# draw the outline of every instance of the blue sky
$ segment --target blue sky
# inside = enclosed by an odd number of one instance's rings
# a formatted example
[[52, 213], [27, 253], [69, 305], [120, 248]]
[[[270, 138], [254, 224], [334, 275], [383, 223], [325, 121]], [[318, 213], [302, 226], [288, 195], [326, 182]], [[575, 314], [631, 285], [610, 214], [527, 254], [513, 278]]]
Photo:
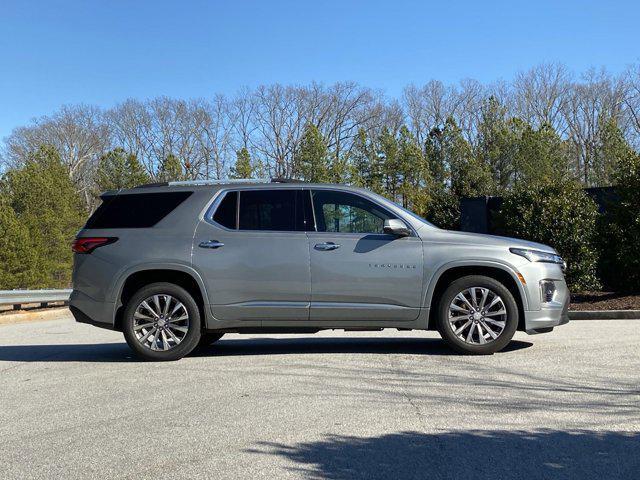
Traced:
[[451, 83], [470, 77], [485, 82], [512, 78], [515, 73], [542, 62], [562, 62], [578, 74], [591, 66], [604, 67], [615, 73], [640, 60], [640, 1], [480, 1], [476, 0], [420, 1], [207, 1], [56, 1], [3, 0], [0, 6], [0, 139], [35, 116], [51, 113], [63, 104], [80, 103], [96, 104], [107, 107], [130, 97], [143, 98], [165, 95], [184, 98], [209, 96], [217, 92], [232, 94], [241, 87], [277, 82], [295, 84], [351, 80], [382, 90], [396, 97], [408, 83], [420, 84], [434, 78]]

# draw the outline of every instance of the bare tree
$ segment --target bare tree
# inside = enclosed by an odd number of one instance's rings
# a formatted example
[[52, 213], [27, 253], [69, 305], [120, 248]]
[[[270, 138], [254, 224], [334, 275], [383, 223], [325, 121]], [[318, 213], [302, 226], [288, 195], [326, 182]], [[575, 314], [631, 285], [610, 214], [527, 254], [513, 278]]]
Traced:
[[565, 66], [558, 64], [541, 64], [523, 73], [518, 74], [514, 82], [515, 114], [530, 123], [533, 127], [538, 128], [545, 124], [551, 126], [561, 135], [567, 134], [567, 125], [566, 118], [563, 113], [571, 96], [572, 85], [570, 76]]
[[624, 101], [624, 120], [625, 130], [629, 141], [636, 149], [640, 149], [640, 66], [636, 65], [628, 70], [624, 75], [626, 89], [626, 93]]
[[200, 158], [199, 169], [200, 175], [207, 179], [211, 178], [220, 179], [225, 177], [228, 168], [229, 160], [232, 156], [233, 149], [232, 145], [236, 113], [230, 106], [228, 101], [223, 95], [216, 95], [210, 102], [202, 101], [196, 110], [198, 147]]
[[434, 128], [442, 126], [448, 117], [455, 115], [457, 106], [457, 99], [455, 89], [450, 86], [445, 86], [441, 81], [431, 80], [421, 88], [412, 85], [404, 89], [402, 100], [403, 105], [406, 110], [407, 120], [408, 125], [420, 145], [424, 146], [430, 131]]
[[575, 150], [575, 169], [586, 186], [596, 183], [593, 175], [594, 163], [598, 152], [600, 127], [611, 119], [620, 119], [626, 95], [624, 82], [622, 78], [614, 78], [604, 71], [591, 69], [583, 77], [582, 82], [573, 84], [563, 109], [563, 115], [568, 127], [568, 137]]
[[30, 126], [16, 128], [5, 142], [5, 156], [10, 166], [19, 166], [25, 162], [31, 152], [36, 150], [43, 145], [52, 145], [59, 153], [63, 163], [67, 166], [70, 177], [78, 190], [84, 197], [89, 205], [94, 171], [98, 158], [110, 148], [111, 144], [110, 128], [104, 117], [103, 111], [98, 107], [83, 105], [64, 106], [57, 112], [50, 116], [45, 116], [34, 120]]
[[460, 87], [454, 92], [453, 109], [453, 116], [466, 138], [472, 145], [476, 143], [477, 132], [477, 128], [482, 116], [482, 110], [483, 104], [488, 95], [484, 86], [478, 81], [471, 79], [465, 79], [460, 83]]
[[230, 115], [233, 120], [232, 124], [233, 130], [234, 146], [236, 150], [244, 148], [250, 151], [252, 147], [251, 139], [256, 127], [254, 122], [256, 105], [255, 98], [252, 91], [246, 87], [241, 89], [235, 97], [230, 102]]
[[257, 88], [253, 95], [255, 103], [254, 114], [255, 131], [252, 137], [252, 146], [264, 158], [267, 168], [277, 177], [290, 177], [293, 172], [295, 150], [299, 142], [305, 120], [302, 114], [300, 88], [276, 84], [269, 86], [261, 86]]
[[423, 149], [430, 132], [452, 118], [476, 152], [479, 140], [478, 126], [482, 118], [483, 106], [491, 96], [504, 108], [506, 118], [519, 117], [534, 128], [548, 124], [574, 149], [574, 166], [582, 181], [589, 185], [600, 182], [597, 171], [602, 170], [599, 137], [602, 124], [614, 119], [625, 137], [636, 148], [640, 147], [640, 67], [631, 68], [623, 75], [614, 77], [603, 71], [590, 70], [578, 81], [573, 81], [565, 66], [555, 64], [542, 64], [517, 75], [512, 82], [501, 81], [488, 85], [469, 78], [451, 86], [433, 79], [421, 86], [409, 85], [399, 100], [385, 97], [383, 93], [351, 82], [341, 82], [330, 85], [315, 83], [303, 86], [267, 85], [253, 89], [245, 88], [230, 97], [219, 95], [204, 99], [185, 100], [161, 97], [143, 101], [129, 99], [107, 111], [91, 106], [67, 106], [52, 115], [36, 119], [28, 126], [15, 129], [5, 142], [3, 158], [10, 165], [20, 165], [33, 150], [44, 144], [51, 144], [59, 151], [78, 189], [88, 198], [92, 190], [93, 174], [97, 160], [108, 149], [118, 146], [137, 156], [153, 179], [162, 175], [163, 164], [170, 155], [182, 162], [182, 175], [186, 178], [225, 178], [235, 158], [235, 152], [243, 148], [272, 175], [288, 177], [296, 172], [296, 154], [305, 125], [314, 124], [322, 134], [334, 162], [343, 162], [348, 158], [358, 132], [363, 128], [369, 141], [376, 142], [384, 130], [396, 135], [405, 124]]
[[107, 115], [112, 127], [115, 142], [131, 153], [136, 154], [153, 178], [157, 178], [161, 172], [163, 163], [172, 154], [180, 160], [185, 178], [198, 178], [205, 175], [210, 161], [209, 151], [204, 148], [204, 143], [212, 139], [206, 137], [212, 133], [211, 106], [216, 104], [217, 98], [211, 102], [200, 100], [178, 100], [165, 97], [160, 97], [144, 102], [128, 100], [112, 109]]
[[152, 139], [150, 135], [153, 123], [151, 114], [144, 103], [138, 100], [130, 99], [116, 106], [107, 113], [107, 117], [112, 128], [114, 139], [114, 143], [122, 147], [128, 152], [136, 155], [151, 176], [155, 176], [157, 168], [155, 161], [155, 157], [151, 155], [151, 151]]
[[376, 118], [377, 113], [373, 107], [376, 102], [376, 96], [370, 89], [361, 87], [351, 81], [344, 83], [336, 83], [321, 93], [321, 101], [317, 101], [318, 96], [314, 95], [314, 104], [318, 107], [311, 113], [318, 113], [318, 118], [314, 121], [313, 116], [307, 119], [318, 126], [327, 142], [327, 147], [332, 153], [335, 160], [339, 160], [350, 148], [353, 140], [359, 129]]

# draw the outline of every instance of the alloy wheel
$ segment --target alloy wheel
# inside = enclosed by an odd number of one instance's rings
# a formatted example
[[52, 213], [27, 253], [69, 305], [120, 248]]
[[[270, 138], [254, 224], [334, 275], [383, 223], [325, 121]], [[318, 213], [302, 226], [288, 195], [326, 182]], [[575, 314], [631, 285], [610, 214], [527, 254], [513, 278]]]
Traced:
[[505, 329], [507, 321], [507, 311], [503, 299], [495, 292], [485, 287], [470, 287], [458, 293], [449, 305], [449, 323], [454, 334], [460, 339], [466, 343], [477, 345], [482, 345], [495, 341]]
[[189, 330], [189, 315], [187, 309], [179, 300], [168, 294], [157, 294], [143, 300], [137, 307], [134, 313], [133, 326], [135, 337], [141, 345], [153, 351], [167, 351], [180, 344], [186, 336]]

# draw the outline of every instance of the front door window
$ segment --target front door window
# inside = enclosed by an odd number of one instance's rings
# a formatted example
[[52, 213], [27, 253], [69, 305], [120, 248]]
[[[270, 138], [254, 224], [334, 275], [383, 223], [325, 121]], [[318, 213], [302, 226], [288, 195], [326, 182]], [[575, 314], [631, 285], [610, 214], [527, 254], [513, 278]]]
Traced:
[[344, 192], [325, 190], [314, 190], [312, 193], [313, 205], [316, 217], [316, 223], [317, 231], [322, 232], [377, 234], [383, 234], [384, 219], [395, 218], [392, 214], [373, 202], [360, 196]]

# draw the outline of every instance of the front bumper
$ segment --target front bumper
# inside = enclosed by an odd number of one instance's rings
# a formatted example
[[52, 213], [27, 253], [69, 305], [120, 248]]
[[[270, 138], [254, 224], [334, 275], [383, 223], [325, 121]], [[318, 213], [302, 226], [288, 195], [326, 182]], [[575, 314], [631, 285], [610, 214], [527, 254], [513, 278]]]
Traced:
[[[530, 334], [544, 333], [550, 331], [556, 326], [568, 323], [568, 313], [570, 294], [560, 265], [556, 264], [540, 262], [532, 262], [525, 259], [515, 267], [523, 276], [526, 282], [523, 282], [527, 300], [524, 306], [524, 330]], [[542, 302], [540, 283], [543, 280], [552, 280], [557, 288], [551, 302]]]
[[525, 311], [525, 331], [529, 334], [536, 334], [549, 332], [556, 326], [567, 324], [569, 321], [568, 313], [569, 305], [569, 297], [568, 294], [560, 306], [554, 305], [546, 308], [544, 307], [537, 311]]

